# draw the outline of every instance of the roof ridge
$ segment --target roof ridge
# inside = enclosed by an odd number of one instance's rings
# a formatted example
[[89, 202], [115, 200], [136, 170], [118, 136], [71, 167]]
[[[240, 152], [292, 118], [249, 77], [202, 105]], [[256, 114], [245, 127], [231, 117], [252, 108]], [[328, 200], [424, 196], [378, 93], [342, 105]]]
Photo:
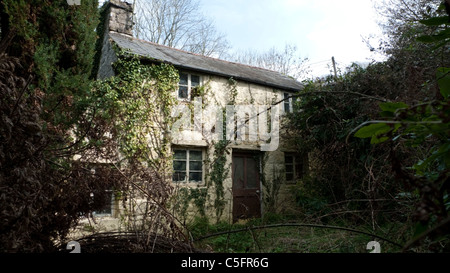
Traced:
[[121, 33], [113, 31], [109, 31], [111, 32], [125, 37], [131, 39], [137, 40], [142, 42], [151, 44], [157, 46], [159, 46], [178, 51], [184, 53], [204, 58], [208, 58], [214, 60], [223, 62], [237, 65], [244, 66], [251, 68], [263, 70], [271, 72], [276, 73], [284, 77], [293, 79], [293, 80], [297, 81], [297, 80], [282, 73], [281, 72], [269, 69], [251, 65], [226, 60], [214, 57], [202, 55], [200, 54], [173, 47], [168, 46], [145, 40], [128, 35]]

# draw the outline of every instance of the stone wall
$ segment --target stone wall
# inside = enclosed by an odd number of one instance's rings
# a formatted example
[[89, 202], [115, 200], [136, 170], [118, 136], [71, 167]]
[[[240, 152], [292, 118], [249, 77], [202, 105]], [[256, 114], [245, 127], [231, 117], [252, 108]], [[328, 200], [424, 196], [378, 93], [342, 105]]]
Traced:
[[[293, 150], [281, 139], [279, 147], [276, 151], [269, 151], [264, 153], [264, 176], [265, 180], [268, 185], [261, 185], [262, 194], [260, 199], [265, 200], [270, 191], [265, 187], [276, 188], [274, 204], [275, 208], [274, 212], [279, 213], [290, 211], [295, 207], [295, 197], [292, 190], [295, 185], [285, 183], [285, 179], [284, 152], [289, 152]], [[217, 197], [213, 185], [206, 186], [205, 176], [203, 183], [199, 184], [198, 183], [174, 184], [175, 187], [180, 188], [184, 187], [191, 188], [208, 188], [208, 192], [205, 209], [210, 220], [214, 222], [218, 220], [230, 222], [232, 218], [232, 199], [233, 201], [231, 167], [233, 149], [257, 151], [260, 151], [262, 141], [258, 139], [257, 141], [233, 141], [229, 144], [228, 149], [226, 167], [229, 171], [227, 176], [223, 182], [224, 190], [224, 197], [225, 204], [223, 213], [220, 219], [215, 219], [215, 212], [214, 201]], [[238, 81], [234, 86], [235, 97], [234, 104], [239, 105], [265, 105], [269, 106], [273, 103], [282, 100], [284, 92], [268, 87], [246, 82]], [[195, 74], [201, 76], [205, 92], [203, 102], [213, 103], [221, 107], [231, 104], [233, 86], [228, 78], [216, 76], [196, 73]], [[204, 140], [198, 132], [185, 131], [183, 136], [191, 140], [176, 139], [173, 144], [182, 147], [198, 147], [204, 149], [204, 155], [209, 156], [208, 161], [213, 161], [212, 155], [214, 151], [214, 147]], [[190, 220], [199, 215], [198, 211], [194, 205], [190, 203], [188, 212]], [[266, 212], [266, 204], [262, 201], [262, 213]], [[272, 187], [271, 183], [277, 183], [279, 187]], [[281, 109], [283, 104], [279, 104]], [[191, 133], [191, 138], [187, 137]], [[280, 112], [282, 118], [283, 113]]]
[[[285, 171], [284, 153], [292, 151], [282, 137], [279, 147], [276, 151], [263, 152], [262, 160], [265, 185], [261, 184], [262, 215], [270, 210], [276, 213], [285, 213], [290, 214], [296, 210], [294, 184], [286, 184], [284, 175]], [[215, 103], [221, 107], [231, 103], [232, 90], [235, 86], [235, 104], [240, 105], [269, 105], [274, 102], [281, 100], [284, 92], [272, 88], [240, 81], [234, 85], [230, 84], [230, 80], [223, 77], [194, 73], [201, 76], [205, 91], [204, 98], [206, 102]], [[211, 166], [204, 165], [204, 175], [202, 183], [173, 183], [174, 193], [171, 210], [175, 212], [174, 205], [179, 205], [183, 202], [181, 193], [183, 189], [207, 190], [204, 209], [209, 220], [213, 223], [219, 221], [232, 222], [232, 203], [233, 199], [232, 186], [232, 155], [234, 149], [244, 150], [259, 151], [261, 141], [249, 141], [243, 140], [230, 143], [227, 150], [225, 168], [229, 170], [223, 182], [224, 192], [223, 199], [225, 203], [223, 211], [218, 220], [214, 203], [216, 197], [214, 185], [208, 185], [206, 174]], [[108, 231], [126, 231], [126, 224], [121, 220], [127, 212], [124, 208], [129, 208], [130, 199], [124, 206], [123, 200], [115, 200], [113, 208], [113, 213], [109, 216], [94, 216], [94, 221], [85, 218], [81, 221], [77, 231], [73, 233], [74, 237], [88, 234], [95, 230], [95, 232]], [[174, 147], [195, 147], [203, 150], [203, 158], [210, 162], [213, 162], [214, 147], [211, 142], [206, 141], [201, 139], [186, 141], [180, 139], [173, 143]], [[202, 215], [192, 199], [188, 204], [186, 215], [177, 215], [181, 221], [187, 224]], [[136, 208], [135, 215], [139, 218], [139, 204], [145, 205], [146, 199], [132, 200]], [[272, 193], [274, 199], [272, 205], [265, 202]], [[198, 133], [186, 130], [186, 134], [196, 134], [198, 139]]]

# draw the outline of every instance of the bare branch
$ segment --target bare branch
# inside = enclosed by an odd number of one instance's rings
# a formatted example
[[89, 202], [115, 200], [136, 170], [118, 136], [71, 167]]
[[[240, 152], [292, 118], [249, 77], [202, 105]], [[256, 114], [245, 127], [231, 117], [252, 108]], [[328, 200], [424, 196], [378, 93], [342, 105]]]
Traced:
[[218, 33], [212, 20], [204, 16], [200, 12], [200, 2], [197, 0], [143, 0], [137, 2], [136, 8], [135, 25], [135, 36], [152, 42], [193, 52], [201, 55], [219, 57], [224, 55], [229, 48], [228, 43], [223, 34]]
[[265, 52], [261, 53], [256, 52], [252, 50], [249, 50], [236, 54], [229, 59], [232, 61], [242, 63], [267, 69], [279, 72], [282, 74], [290, 76], [297, 79], [308, 73], [307, 68], [305, 65], [305, 61], [307, 61], [307, 58], [303, 58], [298, 54], [296, 45], [287, 44], [280, 50], [274, 47]]

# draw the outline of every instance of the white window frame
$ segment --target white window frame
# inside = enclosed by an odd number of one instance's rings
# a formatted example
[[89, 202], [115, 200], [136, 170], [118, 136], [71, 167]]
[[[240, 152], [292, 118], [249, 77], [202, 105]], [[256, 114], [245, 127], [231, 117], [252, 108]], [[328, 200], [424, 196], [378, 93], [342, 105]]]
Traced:
[[[290, 97], [288, 98], [290, 99], [283, 101], [283, 111], [285, 114], [288, 113], [292, 113], [293, 111], [293, 98], [290, 96], [294, 95], [292, 93], [284, 92], [283, 93], [283, 99], [286, 99], [286, 97]], [[286, 105], [288, 102], [289, 108], [287, 112], [286, 110]]]
[[[203, 183], [204, 179], [204, 153], [202, 149], [194, 148], [190, 148], [176, 147], [178, 148], [173, 148], [173, 152], [178, 151], [185, 151], [186, 153], [186, 168], [185, 173], [186, 171], [186, 176], [185, 180], [179, 181], [177, 181], [172, 178], [172, 182], [177, 184], [182, 183], [194, 183], [199, 184]], [[190, 168], [190, 153], [191, 151], [200, 152], [201, 154], [201, 158], [200, 163], [201, 161], [201, 180], [199, 181], [193, 181], [189, 180]], [[173, 157], [173, 162], [176, 161], [175, 157], [174, 159]], [[174, 174], [175, 173], [175, 169], [173, 169]], [[200, 172], [200, 171], [194, 171], [196, 172]]]
[[[176, 95], [178, 100], [183, 101], [189, 101], [191, 100], [192, 82], [192, 76], [197, 76], [199, 79], [198, 85], [196, 86], [201, 86], [202, 84], [202, 78], [200, 75], [196, 74], [189, 73], [185, 72], [179, 72], [181, 78], [181, 74], [183, 74], [187, 75], [187, 93], [187, 98], [183, 98], [179, 96], [179, 87], [178, 87]], [[180, 83], [178, 83], [178, 86], [180, 86]], [[186, 85], [182, 85], [185, 86], [186, 86]]]

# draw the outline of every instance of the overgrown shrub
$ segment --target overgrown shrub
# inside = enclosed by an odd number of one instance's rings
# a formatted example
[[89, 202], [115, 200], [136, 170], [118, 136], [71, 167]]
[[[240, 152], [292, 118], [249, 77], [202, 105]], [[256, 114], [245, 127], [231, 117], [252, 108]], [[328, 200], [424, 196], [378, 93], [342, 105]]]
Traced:
[[[98, 20], [97, 1], [82, 1], [81, 6], [70, 6], [64, 1], [16, 1], [6, 0], [0, 2], [1, 24], [0, 65], [0, 124], [0, 205], [1, 209], [0, 238], [0, 252], [39, 252], [56, 250], [54, 243], [66, 236], [70, 228], [76, 224], [81, 214], [87, 214], [103, 206], [105, 190], [115, 186], [117, 176], [108, 166], [96, 166], [95, 174], [88, 158], [94, 158], [100, 150], [96, 148], [104, 139], [105, 129], [100, 126], [93, 126], [95, 117], [90, 94], [92, 79], [90, 78], [96, 38], [95, 28]], [[95, 193], [97, 200], [92, 200], [91, 193]], [[83, 160], [74, 161], [75, 155]]]

